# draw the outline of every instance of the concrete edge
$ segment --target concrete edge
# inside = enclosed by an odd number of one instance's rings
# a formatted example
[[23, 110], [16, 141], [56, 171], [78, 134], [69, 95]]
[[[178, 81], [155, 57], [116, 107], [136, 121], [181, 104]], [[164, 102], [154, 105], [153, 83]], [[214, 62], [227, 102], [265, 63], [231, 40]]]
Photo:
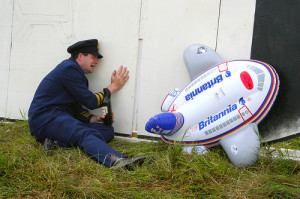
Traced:
[[133, 137], [128, 137], [116, 136], [115, 135], [114, 140], [123, 141], [134, 143], [143, 142], [153, 142], [157, 143], [159, 141], [153, 140], [151, 140], [139, 138]]
[[[277, 159], [289, 159], [297, 161], [300, 161], [300, 150], [295, 150], [279, 148], [279, 149], [272, 147], [266, 148], [268, 147], [261, 149], [260, 148], [259, 155], [265, 157], [269, 157]], [[134, 143], [143, 142], [153, 142], [157, 143], [159, 141], [154, 140], [150, 140], [133, 137], [129, 137], [115, 136], [114, 140], [123, 141]]]
[[269, 147], [271, 148], [265, 148], [260, 150], [260, 156], [269, 157], [271, 157], [277, 159], [289, 159], [297, 161], [300, 161], [300, 150], [295, 150], [279, 148]]

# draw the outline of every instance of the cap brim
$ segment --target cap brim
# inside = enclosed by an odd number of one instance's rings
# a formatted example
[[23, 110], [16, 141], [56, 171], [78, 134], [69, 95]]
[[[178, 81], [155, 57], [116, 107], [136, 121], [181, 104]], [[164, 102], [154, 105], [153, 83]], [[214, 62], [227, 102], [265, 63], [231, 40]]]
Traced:
[[100, 59], [104, 57], [99, 53], [97, 53], [98, 57], [98, 59]]
[[98, 52], [93, 52], [95, 53], [90, 53], [97, 56], [99, 60], [100, 59], [104, 57]]

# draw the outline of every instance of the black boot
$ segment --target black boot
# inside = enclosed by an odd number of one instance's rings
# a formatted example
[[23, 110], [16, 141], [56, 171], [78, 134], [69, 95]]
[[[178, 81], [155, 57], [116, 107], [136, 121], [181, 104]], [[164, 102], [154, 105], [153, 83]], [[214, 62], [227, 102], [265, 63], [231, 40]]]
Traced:
[[44, 151], [49, 151], [54, 149], [58, 147], [57, 143], [56, 142], [51, 140], [52, 139], [46, 138], [45, 137], [44, 146]]
[[129, 169], [129, 170], [133, 170], [134, 166], [140, 166], [146, 161], [144, 160], [151, 158], [147, 156], [138, 156], [140, 157], [126, 158], [118, 158], [114, 163], [112, 169], [115, 170], [122, 168]]

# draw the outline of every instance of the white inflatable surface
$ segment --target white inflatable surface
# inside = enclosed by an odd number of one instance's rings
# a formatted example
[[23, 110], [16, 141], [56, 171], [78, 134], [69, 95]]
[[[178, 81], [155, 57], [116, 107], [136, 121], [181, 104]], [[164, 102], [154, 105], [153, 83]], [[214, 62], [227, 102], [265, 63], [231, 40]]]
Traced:
[[[236, 131], [249, 123], [259, 123], [266, 115], [270, 109], [276, 97], [279, 87], [279, 81], [278, 76], [274, 69], [269, 65], [262, 62], [251, 60], [239, 60], [235, 61], [228, 61], [217, 66], [200, 75], [185, 88], [177, 97], [169, 108], [168, 112], [179, 112], [183, 114], [185, 121], [182, 128], [172, 136], [163, 135], [162, 138], [166, 143], [173, 143], [178, 140], [183, 144], [197, 144], [210, 145], [218, 143], [221, 138]], [[252, 79], [253, 83], [253, 88], [249, 90], [243, 83], [240, 76], [243, 72], [248, 72]]]
[[[267, 114], [275, 101], [279, 88], [279, 79], [277, 74], [273, 67], [266, 63], [254, 60], [234, 60], [221, 63], [203, 72], [195, 78], [191, 75], [192, 82], [180, 92], [178, 88], [171, 91], [164, 101], [161, 108], [164, 113], [159, 114], [151, 118], [146, 125], [145, 129], [149, 132], [161, 135], [163, 142], [171, 144], [178, 143], [184, 146], [212, 146], [216, 145], [220, 142], [233, 164], [239, 167], [244, 167], [253, 164], [257, 159], [260, 143], [257, 125]], [[193, 65], [187, 65], [187, 68], [196, 71], [202, 71], [197, 69], [195, 64], [192, 60]], [[219, 63], [219, 58], [215, 60]], [[205, 59], [208, 60], [204, 53]], [[186, 151], [191, 150], [187, 148]]]

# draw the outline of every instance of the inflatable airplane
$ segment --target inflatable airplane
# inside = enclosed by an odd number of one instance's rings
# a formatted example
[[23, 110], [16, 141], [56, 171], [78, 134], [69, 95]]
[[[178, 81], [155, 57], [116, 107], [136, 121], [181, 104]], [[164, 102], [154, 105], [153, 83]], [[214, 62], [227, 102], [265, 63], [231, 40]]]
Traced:
[[206, 148], [220, 144], [226, 152], [231, 162], [236, 166], [242, 168], [254, 164], [257, 159], [260, 146], [260, 142], [257, 125], [267, 114], [275, 101], [279, 88], [279, 78], [274, 68], [268, 64], [254, 60], [237, 60], [224, 62], [213, 49], [201, 44], [195, 44], [188, 47], [184, 53], [184, 60], [192, 82], [181, 91], [177, 88], [171, 91], [165, 99], [161, 107], [162, 113], [151, 118], [147, 123], [145, 128], [148, 132], [161, 135], [163, 141], [170, 144], [179, 143], [185, 147], [186, 152], [190, 152], [193, 148], [202, 153], [206, 153]]

